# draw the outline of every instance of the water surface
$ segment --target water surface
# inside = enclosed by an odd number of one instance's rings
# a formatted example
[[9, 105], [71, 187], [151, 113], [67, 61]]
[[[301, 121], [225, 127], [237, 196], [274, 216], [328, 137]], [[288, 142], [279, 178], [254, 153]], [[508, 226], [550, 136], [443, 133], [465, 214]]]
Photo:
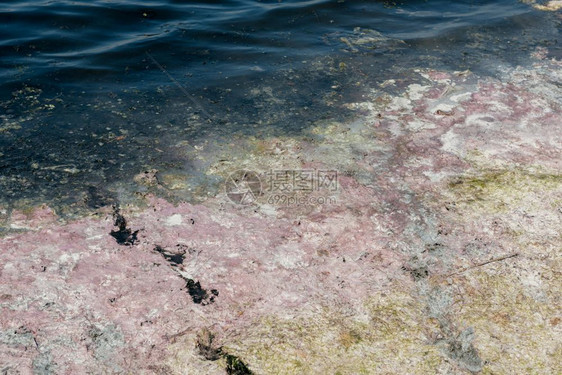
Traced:
[[[251, 136], [294, 135], [326, 119], [343, 120], [357, 115], [341, 106], [388, 79], [401, 76], [418, 66], [450, 70], [469, 70], [490, 76], [507, 67], [528, 63], [528, 54], [538, 46], [545, 46], [558, 55], [560, 22], [554, 13], [540, 12], [521, 2], [504, 0], [476, 1], [411, 1], [394, 3], [381, 1], [98, 1], [5, 1], [0, 6], [0, 201], [11, 203], [26, 200], [96, 207], [110, 201], [140, 172], [147, 169], [177, 169], [200, 179], [207, 179], [195, 164], [177, 155], [177, 143], [194, 144], [206, 139], [217, 140]], [[218, 181], [207, 181], [211, 194]]]

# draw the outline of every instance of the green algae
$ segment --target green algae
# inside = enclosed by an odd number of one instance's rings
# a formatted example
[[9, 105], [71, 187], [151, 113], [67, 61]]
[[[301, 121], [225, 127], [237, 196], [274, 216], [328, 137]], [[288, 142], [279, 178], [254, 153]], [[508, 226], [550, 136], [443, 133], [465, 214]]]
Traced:
[[559, 338], [559, 303], [561, 296], [559, 289], [560, 281], [560, 238], [559, 213], [562, 193], [562, 175], [541, 167], [483, 168], [479, 162], [473, 165], [473, 173], [457, 177], [448, 181], [443, 193], [447, 198], [448, 220], [456, 222], [459, 227], [479, 223], [483, 227], [493, 228], [497, 224], [501, 226], [495, 233], [495, 238], [504, 248], [519, 252], [521, 260], [504, 264], [502, 262], [469, 271], [454, 279], [455, 291], [455, 301], [449, 313], [454, 319], [456, 325], [475, 329], [474, 346], [484, 359], [483, 374], [547, 374], [562, 373], [562, 368], [557, 359], [562, 351], [562, 342]]
[[542, 172], [536, 172], [519, 169], [513, 169], [511, 170], [489, 170], [481, 174], [456, 177], [448, 183], [448, 189], [455, 194], [457, 203], [478, 207], [496, 212], [504, 212], [512, 208], [530, 194], [540, 194], [541, 192], [562, 189], [562, 175], [558, 174]]
[[446, 361], [440, 350], [427, 339], [427, 332], [436, 329], [434, 323], [425, 317], [423, 306], [411, 295], [397, 291], [370, 297], [363, 305], [361, 315], [344, 311], [338, 311], [332, 306], [313, 313], [300, 313], [293, 317], [267, 316], [253, 323], [235, 343], [225, 346], [226, 350], [238, 353], [248, 360], [258, 373], [275, 374], [331, 373], [348, 374], [398, 373], [419, 374], [436, 373], [438, 368]]
[[543, 287], [547, 297], [543, 300], [529, 296], [520, 280], [521, 276], [516, 272], [505, 269], [502, 273], [471, 272], [470, 276], [454, 282], [463, 292], [459, 294], [458, 309], [455, 314], [459, 324], [473, 327], [477, 333], [474, 344], [488, 364], [483, 368], [483, 374], [562, 374], [562, 367], [559, 360], [562, 349], [562, 343], [558, 334], [559, 328], [557, 301], [561, 297], [554, 285]]

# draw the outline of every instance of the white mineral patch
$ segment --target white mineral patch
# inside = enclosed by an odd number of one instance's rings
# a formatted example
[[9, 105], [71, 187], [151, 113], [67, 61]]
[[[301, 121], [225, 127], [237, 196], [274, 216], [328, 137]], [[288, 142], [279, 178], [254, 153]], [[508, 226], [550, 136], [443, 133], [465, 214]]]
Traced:
[[410, 121], [406, 123], [407, 130], [408, 129], [412, 131], [417, 131], [425, 129], [432, 129], [436, 128], [436, 125], [432, 122], [421, 120], [416, 120]]
[[473, 126], [478, 127], [482, 129], [491, 129], [497, 127], [497, 122], [495, 118], [490, 115], [478, 114], [474, 114], [476, 115], [471, 115], [467, 116], [465, 122], [467, 126]]
[[259, 208], [260, 212], [268, 216], [276, 216], [277, 214], [277, 210], [275, 207], [275, 206], [267, 204], [261, 204]]
[[[509, 115], [513, 113], [512, 108], [511, 108], [507, 105], [505, 103], [497, 102], [498, 101], [494, 102], [488, 103], [490, 106], [488, 110], [488, 112], [494, 112], [507, 114]], [[517, 100], [520, 104], [522, 102], [521, 98], [517, 98]]]
[[409, 99], [402, 97], [394, 97], [391, 102], [391, 103], [388, 104], [387, 110], [390, 111], [408, 111], [412, 109], [411, 101]]
[[80, 254], [76, 253], [68, 254], [69, 253], [64, 253], [59, 257], [58, 262], [62, 264], [63, 263], [76, 263], [80, 258]]
[[408, 86], [408, 95], [411, 100], [418, 100], [422, 98], [424, 94], [430, 87], [431, 86], [424, 86], [417, 84], [412, 84]]
[[429, 112], [434, 114], [438, 111], [441, 111], [447, 113], [453, 112], [455, 105], [445, 104], [440, 104], [436, 106], [432, 108], [431, 108]]
[[463, 141], [462, 137], [459, 137], [451, 128], [447, 133], [443, 134], [440, 138], [442, 145], [442, 150], [458, 155], [462, 145]]
[[298, 268], [304, 266], [303, 262], [303, 258], [304, 252], [296, 245], [284, 245], [276, 248], [274, 257], [273, 264], [288, 269], [293, 269]]
[[165, 225], [170, 226], [178, 226], [182, 224], [183, 220], [181, 215], [179, 214], [174, 214], [166, 219]]
[[25, 221], [17, 222], [18, 221], [10, 223], [10, 228], [13, 229], [27, 229], [31, 230], [34, 229], [34, 228], [28, 225], [27, 225]]
[[96, 235], [90, 236], [86, 238], [89, 241], [94, 241], [94, 240], [96, 241], [104, 237], [104, 234], [100, 234]]
[[6, 263], [1, 271], [3, 272], [1, 273], [7, 276], [13, 276], [18, 275], [18, 271], [16, 267], [15, 267], [13, 263]]
[[431, 171], [426, 171], [422, 173], [432, 181], [430, 182], [439, 182], [450, 176], [450, 173], [444, 172], [446, 171], [441, 171], [436, 173]]
[[456, 103], [459, 103], [467, 101], [471, 99], [472, 95], [471, 91], [458, 94], [450, 96], [450, 100]]
[[529, 295], [536, 300], [545, 300], [545, 294], [543, 290], [543, 284], [540, 276], [537, 271], [523, 271], [528, 274], [521, 277], [521, 282], [525, 287], [525, 291], [527, 295]]
[[388, 129], [393, 136], [397, 137], [403, 135], [404, 133], [400, 123], [396, 122], [392, 122], [388, 127]]

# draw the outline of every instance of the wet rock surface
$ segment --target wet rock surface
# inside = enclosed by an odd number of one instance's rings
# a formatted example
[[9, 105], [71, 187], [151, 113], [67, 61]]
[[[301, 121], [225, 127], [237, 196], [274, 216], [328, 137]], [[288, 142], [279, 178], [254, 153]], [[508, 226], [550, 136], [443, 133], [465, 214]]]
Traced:
[[[328, 204], [278, 204], [260, 196], [253, 205], [236, 205], [223, 190], [205, 199], [203, 203], [172, 202], [144, 189], [141, 204], [121, 205], [119, 211], [100, 204], [95, 215], [63, 221], [48, 207], [4, 211], [0, 258], [0, 370], [9, 373], [191, 373], [218, 374], [397, 373], [420, 374], [521, 373], [552, 374], [562, 371], [559, 360], [562, 351], [560, 274], [562, 213], [562, 148], [560, 88], [562, 63], [537, 49], [529, 67], [505, 68], [502, 77], [490, 78], [470, 72], [418, 69], [384, 84], [386, 91], [377, 86], [361, 101], [348, 102], [347, 107], [359, 115], [353, 122], [319, 121], [302, 135], [235, 139], [220, 147], [210, 142], [178, 150], [178, 157], [197, 157], [198, 169], [223, 182], [233, 170], [248, 169], [263, 176], [270, 170], [338, 170], [338, 186]], [[160, 186], [154, 171], [137, 178], [146, 186]], [[325, 192], [318, 190], [298, 196], [318, 199]]]

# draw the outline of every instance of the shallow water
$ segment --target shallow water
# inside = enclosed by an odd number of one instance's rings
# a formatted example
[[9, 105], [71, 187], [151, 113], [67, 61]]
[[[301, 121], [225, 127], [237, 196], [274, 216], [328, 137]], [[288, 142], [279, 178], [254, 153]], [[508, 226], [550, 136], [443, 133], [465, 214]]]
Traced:
[[[190, 2], [170, 1], [135, 2], [9, 1], [0, 5], [0, 121], [0, 201], [12, 203], [32, 200], [93, 208], [125, 197], [134, 175], [147, 169], [175, 170], [212, 195], [219, 181], [204, 174], [197, 162], [184, 155], [183, 149], [208, 140], [219, 143], [250, 136], [295, 135], [327, 119], [345, 120], [358, 115], [344, 106], [389, 78], [406, 77], [416, 67], [455, 70], [469, 69], [482, 75], [494, 75], [513, 65], [526, 64], [529, 53], [538, 46], [545, 46], [557, 56], [560, 22], [553, 13], [537, 11], [525, 3], [506, 1], [412, 1], [401, 3], [362, 1], [266, 1]], [[188, 194], [183, 199], [196, 199]]]

